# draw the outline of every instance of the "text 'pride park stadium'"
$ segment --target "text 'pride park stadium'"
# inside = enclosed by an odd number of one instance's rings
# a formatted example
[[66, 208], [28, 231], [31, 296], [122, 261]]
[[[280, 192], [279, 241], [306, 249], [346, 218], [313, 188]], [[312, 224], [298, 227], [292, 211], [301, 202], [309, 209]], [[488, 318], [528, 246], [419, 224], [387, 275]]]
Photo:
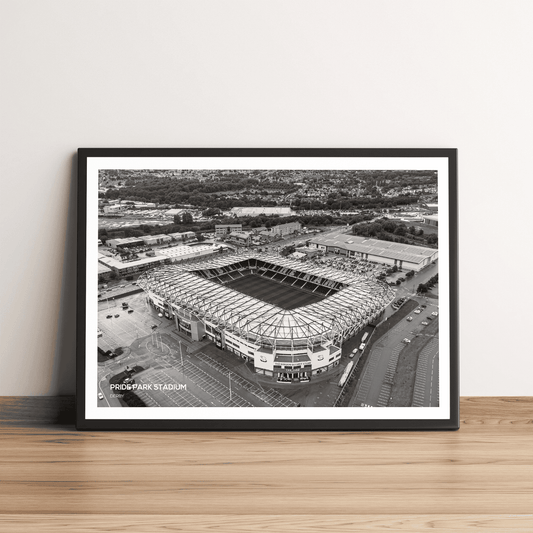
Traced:
[[377, 322], [394, 298], [394, 292], [387, 284], [372, 277], [323, 266], [309, 265], [298, 261], [264, 253], [244, 252], [200, 261], [184, 265], [169, 265], [146, 272], [138, 280], [138, 284], [146, 293], [150, 303], [174, 321], [178, 330], [184, 332], [194, 341], [207, 337], [219, 347], [227, 350], [247, 361], [253, 362], [255, 372], [279, 381], [312, 381], [313, 377], [336, 367], [340, 362], [342, 341], [356, 334], [368, 324]]

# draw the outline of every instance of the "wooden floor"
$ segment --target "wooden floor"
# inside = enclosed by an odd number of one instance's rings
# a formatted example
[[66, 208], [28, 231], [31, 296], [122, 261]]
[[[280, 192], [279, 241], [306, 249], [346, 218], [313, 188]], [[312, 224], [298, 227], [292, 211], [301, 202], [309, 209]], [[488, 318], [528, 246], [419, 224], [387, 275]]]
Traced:
[[241, 532], [246, 531], [290, 532], [419, 531], [533, 531], [533, 398], [506, 398], [463, 398], [461, 402], [461, 429], [456, 432], [270, 433], [191, 433], [77, 432], [69, 423], [72, 399], [64, 399], [60, 413], [54, 400], [39, 398], [0, 398], [0, 532], [191, 531]]

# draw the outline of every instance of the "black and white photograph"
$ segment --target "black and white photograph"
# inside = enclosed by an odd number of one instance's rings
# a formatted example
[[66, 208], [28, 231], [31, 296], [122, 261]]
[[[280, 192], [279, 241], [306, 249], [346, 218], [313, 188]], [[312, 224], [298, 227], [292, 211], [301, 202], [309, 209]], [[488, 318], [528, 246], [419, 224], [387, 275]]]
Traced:
[[338, 156], [263, 150], [263, 156], [204, 154], [123, 157], [110, 149], [92, 157], [80, 150], [86, 197], [85, 350], [82, 376], [86, 419], [128, 422], [139, 420], [176, 421], [208, 429], [210, 421], [236, 422], [239, 429], [251, 421], [300, 427], [361, 429], [378, 420], [386, 428], [443, 425], [453, 419], [457, 390], [453, 333], [453, 258], [450, 228], [454, 226], [451, 175], [455, 163], [453, 150], [413, 156], [384, 152], [382, 157], [364, 157], [356, 151]]

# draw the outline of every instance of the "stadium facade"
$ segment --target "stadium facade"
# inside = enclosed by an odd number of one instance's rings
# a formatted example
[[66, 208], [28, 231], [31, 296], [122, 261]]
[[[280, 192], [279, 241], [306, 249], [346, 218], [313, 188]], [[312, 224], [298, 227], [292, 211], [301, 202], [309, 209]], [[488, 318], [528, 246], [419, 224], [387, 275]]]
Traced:
[[[394, 293], [387, 285], [372, 278], [330, 268], [304, 264], [287, 258], [250, 252], [197, 261], [193, 264], [167, 266], [144, 273], [138, 280], [138, 285], [146, 292], [149, 302], [169, 318], [173, 319], [178, 330], [197, 340], [207, 337], [220, 348], [228, 350], [245, 360], [252, 362], [257, 373], [266, 375], [279, 382], [308, 382], [315, 376], [332, 369], [340, 363], [342, 342], [369, 324], [377, 321], [394, 298]], [[252, 296], [258, 285], [262, 296]], [[240, 290], [233, 289], [239, 283]]]

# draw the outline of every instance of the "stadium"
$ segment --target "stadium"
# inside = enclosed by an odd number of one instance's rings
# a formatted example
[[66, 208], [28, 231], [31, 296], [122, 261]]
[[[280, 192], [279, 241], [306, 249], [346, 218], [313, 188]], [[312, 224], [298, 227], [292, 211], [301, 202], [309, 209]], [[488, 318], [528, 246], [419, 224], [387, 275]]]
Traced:
[[279, 382], [308, 382], [321, 373], [330, 371], [340, 363], [342, 342], [379, 318], [394, 298], [394, 293], [387, 285], [372, 278], [330, 268], [304, 264], [294, 260], [272, 255], [249, 252], [202, 260], [186, 265], [169, 265], [146, 272], [138, 279], [138, 285], [146, 292], [149, 302], [169, 318], [173, 319], [178, 330], [197, 340], [207, 337], [220, 348], [230, 351], [247, 361], [252, 361], [256, 372]]

